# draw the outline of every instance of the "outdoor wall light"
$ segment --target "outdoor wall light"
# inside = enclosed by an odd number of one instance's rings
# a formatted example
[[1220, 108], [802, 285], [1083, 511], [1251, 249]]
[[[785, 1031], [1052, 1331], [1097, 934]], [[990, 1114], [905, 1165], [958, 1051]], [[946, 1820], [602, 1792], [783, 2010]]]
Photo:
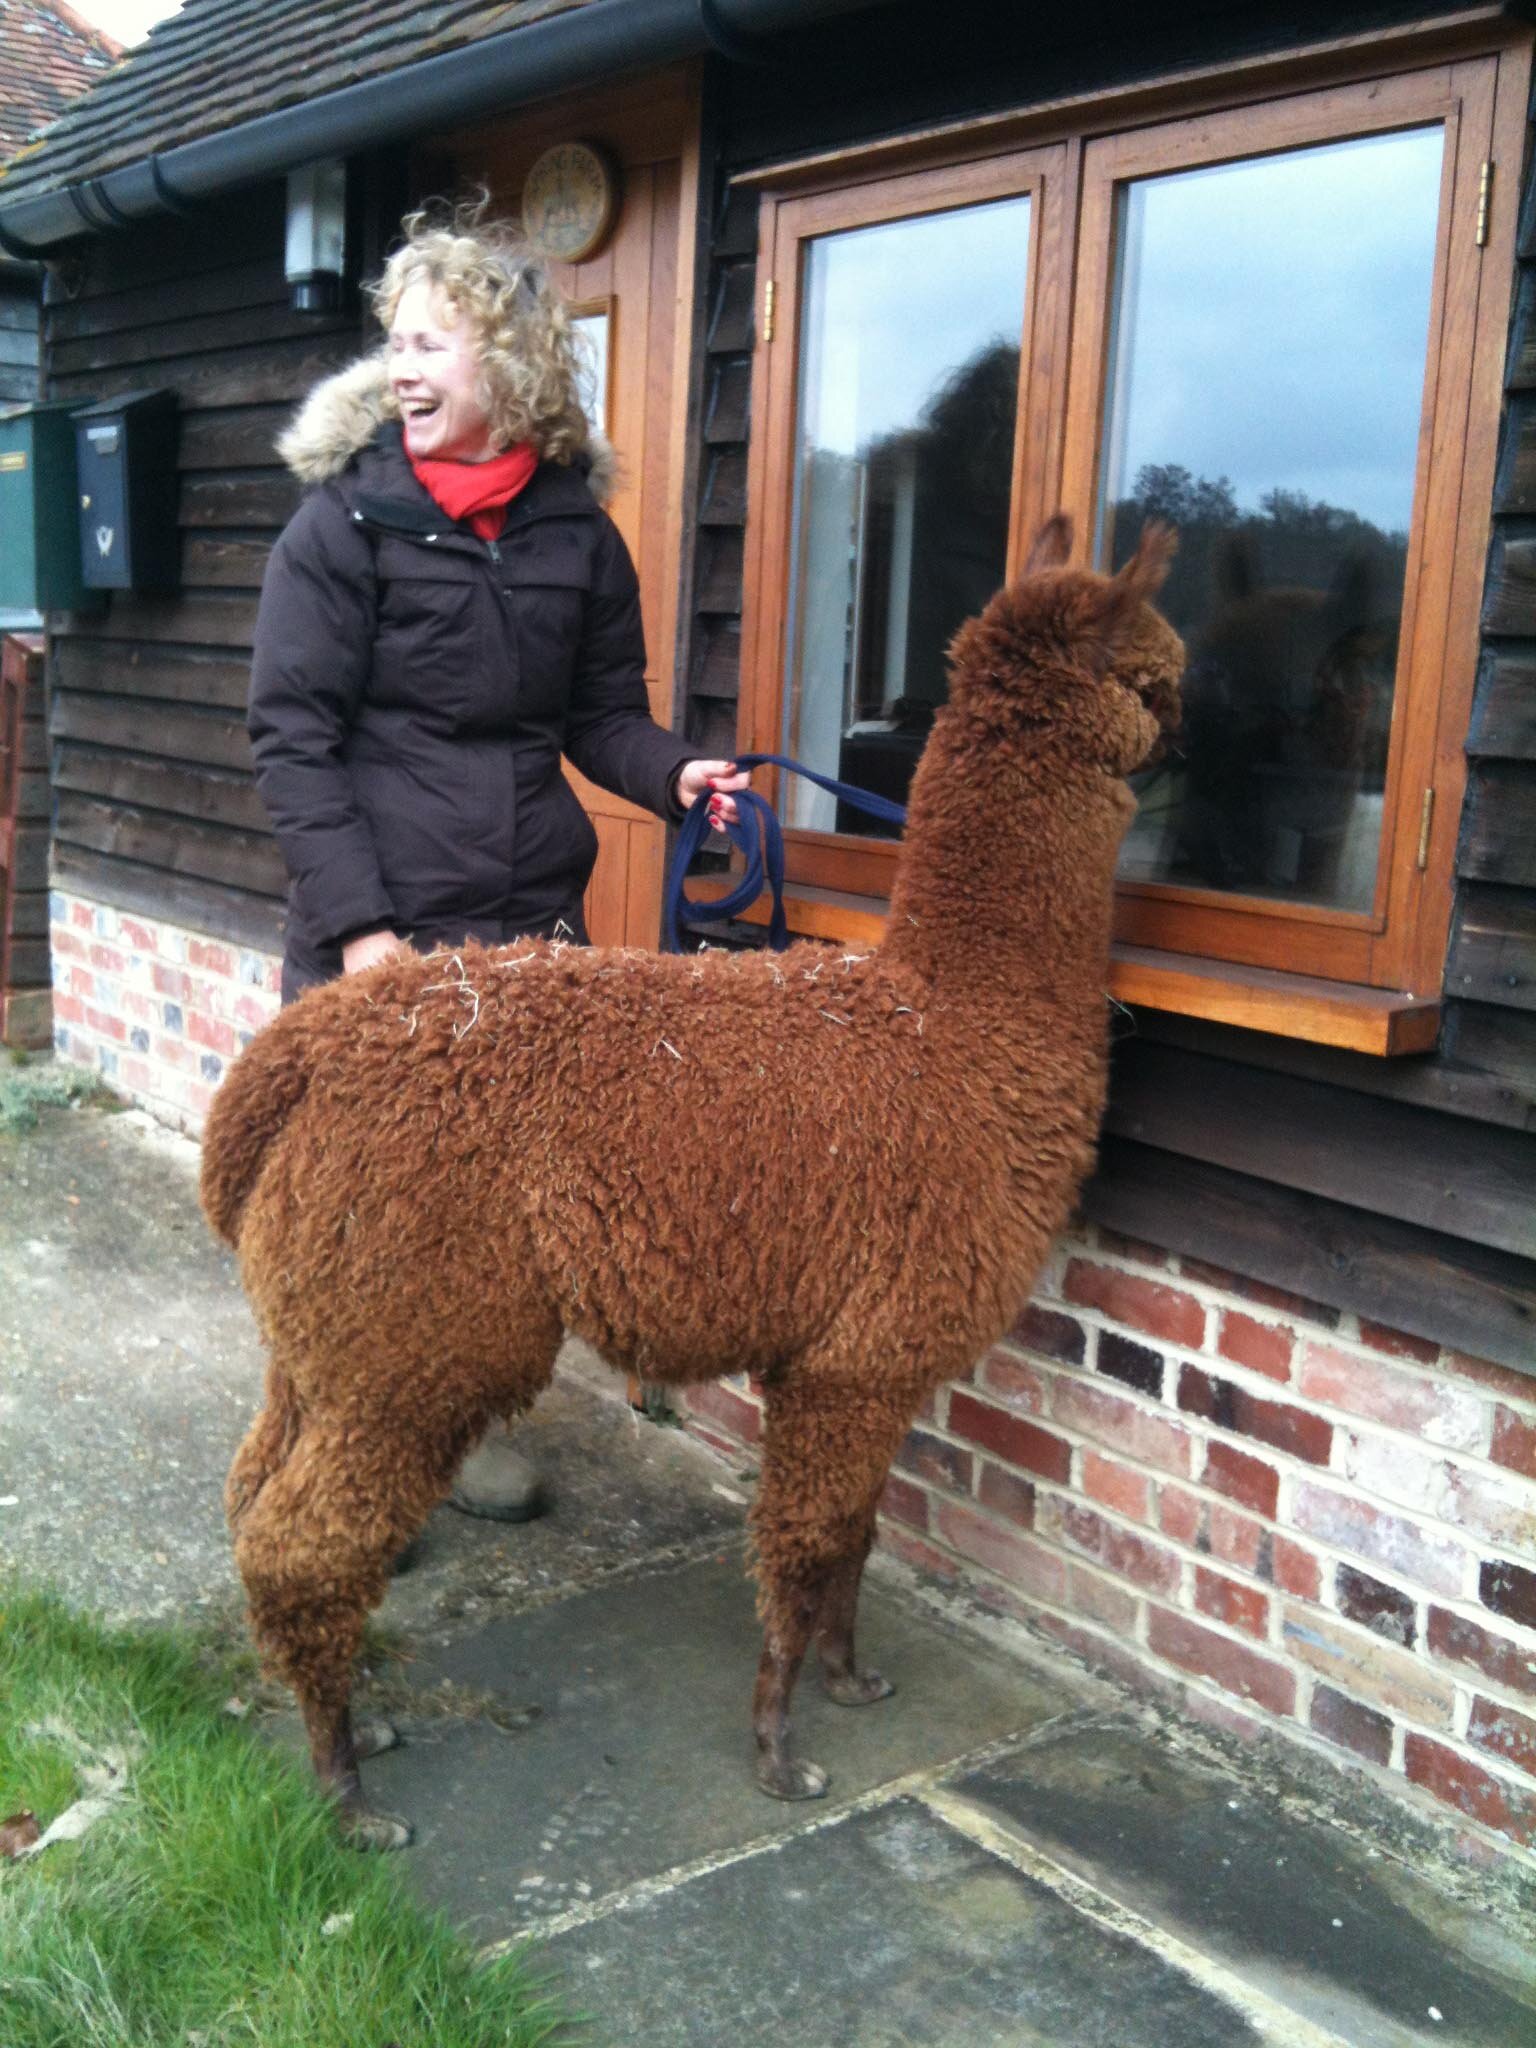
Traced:
[[307, 164], [289, 172], [287, 180], [286, 243], [285, 273], [289, 288], [291, 310], [302, 313], [332, 313], [340, 310], [345, 262], [346, 168], [344, 161], [333, 159]]

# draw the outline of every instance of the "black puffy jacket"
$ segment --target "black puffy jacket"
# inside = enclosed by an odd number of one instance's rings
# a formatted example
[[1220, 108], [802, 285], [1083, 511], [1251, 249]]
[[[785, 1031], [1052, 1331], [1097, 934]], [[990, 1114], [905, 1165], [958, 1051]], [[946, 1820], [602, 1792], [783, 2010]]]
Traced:
[[581, 900], [596, 857], [596, 835], [559, 768], [563, 751], [590, 780], [664, 816], [672, 813], [671, 784], [691, 750], [649, 717], [637, 578], [622, 538], [578, 469], [543, 463], [510, 507], [501, 539], [488, 544], [448, 518], [414, 477], [396, 422], [384, 421], [334, 475], [311, 490], [272, 550], [257, 619], [249, 717], [258, 784], [292, 879], [285, 984], [288, 993], [339, 972], [342, 941], [387, 926], [421, 946], [474, 936], [493, 944], [529, 930], [551, 935], [560, 921], [582, 937]]

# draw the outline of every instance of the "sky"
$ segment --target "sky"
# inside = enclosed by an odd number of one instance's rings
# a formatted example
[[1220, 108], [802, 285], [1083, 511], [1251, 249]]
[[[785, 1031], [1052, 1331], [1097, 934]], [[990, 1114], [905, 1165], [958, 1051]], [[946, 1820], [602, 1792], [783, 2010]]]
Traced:
[[68, 0], [76, 13], [126, 46], [130, 46], [142, 40], [151, 26], [179, 11], [180, 0]]

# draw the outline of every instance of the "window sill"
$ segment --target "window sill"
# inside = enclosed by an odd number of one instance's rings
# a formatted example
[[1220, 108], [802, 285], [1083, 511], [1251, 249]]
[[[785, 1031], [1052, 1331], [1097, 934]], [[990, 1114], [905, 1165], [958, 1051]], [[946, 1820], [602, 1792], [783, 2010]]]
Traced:
[[[1431, 1051], [1438, 1037], [1442, 1010], [1438, 997], [1423, 997], [1120, 944], [1112, 947], [1109, 993], [1120, 1002], [1384, 1057]], [[786, 894], [786, 914], [796, 935], [869, 946], [878, 944], [885, 930], [884, 906], [877, 899], [803, 885]], [[717, 900], [735, 885], [735, 877], [691, 877], [689, 891], [700, 900]], [[766, 896], [741, 916], [741, 921], [762, 926], [769, 922]]]

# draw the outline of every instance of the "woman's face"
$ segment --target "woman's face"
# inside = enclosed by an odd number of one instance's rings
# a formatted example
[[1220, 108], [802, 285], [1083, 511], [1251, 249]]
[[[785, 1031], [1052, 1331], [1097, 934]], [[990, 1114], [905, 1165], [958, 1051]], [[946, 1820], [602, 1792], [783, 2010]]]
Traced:
[[420, 279], [402, 291], [389, 332], [389, 382], [400, 407], [406, 448], [413, 457], [481, 461], [497, 453], [480, 393], [480, 368], [471, 322], [454, 308], [440, 287]]

